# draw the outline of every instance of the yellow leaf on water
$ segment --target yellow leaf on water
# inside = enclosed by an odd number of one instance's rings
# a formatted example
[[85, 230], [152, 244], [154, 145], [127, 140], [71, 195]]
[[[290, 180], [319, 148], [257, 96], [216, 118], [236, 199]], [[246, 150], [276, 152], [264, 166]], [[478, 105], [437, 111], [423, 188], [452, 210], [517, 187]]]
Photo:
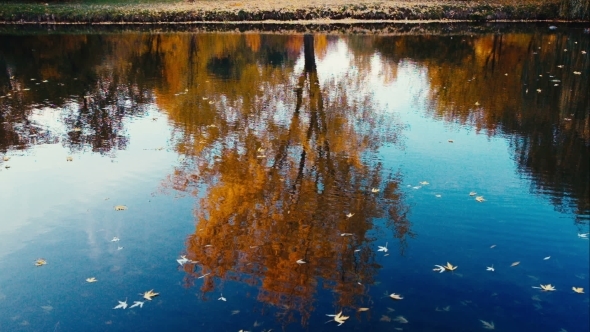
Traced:
[[577, 293], [582, 294], [584, 293], [583, 288], [581, 287], [572, 287], [572, 290]]
[[153, 292], [153, 289], [143, 293], [138, 294], [141, 295], [142, 295], [144, 299], [151, 301], [153, 296], [154, 298], [160, 294], [158, 293]]
[[368, 311], [369, 309], [370, 308], [362, 307], [360, 308], [356, 311], [361, 312]]

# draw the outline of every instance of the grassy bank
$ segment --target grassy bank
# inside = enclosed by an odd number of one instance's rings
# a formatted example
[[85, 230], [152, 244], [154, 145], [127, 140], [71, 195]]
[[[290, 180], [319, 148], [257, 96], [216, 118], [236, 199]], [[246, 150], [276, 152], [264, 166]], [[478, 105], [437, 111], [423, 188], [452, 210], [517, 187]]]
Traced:
[[516, 2], [505, 0], [473, 1], [382, 1], [366, 0], [361, 2], [350, 0], [332, 0], [300, 1], [274, 0], [262, 2], [253, 0], [237, 1], [229, 0], [188, 2], [168, 0], [128, 1], [124, 2], [113, 0], [93, 0], [80, 2], [37, 3], [27, 2], [0, 2], [0, 21], [11, 23], [158, 23], [181, 22], [225, 22], [308, 21], [363, 20], [367, 21], [388, 20], [402, 21], [409, 20], [455, 20], [478, 21], [515, 20], [588, 20], [588, 4], [576, 6], [578, 0], [560, 0], [529, 0]]

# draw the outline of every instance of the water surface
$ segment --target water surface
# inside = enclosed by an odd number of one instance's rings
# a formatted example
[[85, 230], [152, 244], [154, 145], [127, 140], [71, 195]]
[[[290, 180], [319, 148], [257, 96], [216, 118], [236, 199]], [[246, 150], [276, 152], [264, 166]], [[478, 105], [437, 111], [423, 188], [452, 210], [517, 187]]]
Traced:
[[[0, 331], [204, 330], [208, 331], [331, 330], [484, 331], [483, 320], [501, 331], [589, 331], [589, 233], [590, 87], [590, 36], [580, 28], [520, 28], [514, 33], [377, 36], [315, 34], [197, 33], [28, 34], [3, 32], [0, 44], [0, 78]], [[140, 307], [113, 310], [120, 301], [142, 301], [141, 293], [153, 289], [160, 294]], [[341, 312], [350, 318], [340, 327], [326, 315]], [[432, 269], [450, 262], [459, 268], [439, 274]], [[557, 291], [545, 292], [536, 287], [552, 283]], [[403, 300], [391, 300], [390, 293], [402, 294]], [[38, 258], [46, 259], [47, 265], [34, 266]], [[574, 293], [573, 287], [584, 287], [584, 294]], [[178, 264], [182, 254], [189, 262]]]

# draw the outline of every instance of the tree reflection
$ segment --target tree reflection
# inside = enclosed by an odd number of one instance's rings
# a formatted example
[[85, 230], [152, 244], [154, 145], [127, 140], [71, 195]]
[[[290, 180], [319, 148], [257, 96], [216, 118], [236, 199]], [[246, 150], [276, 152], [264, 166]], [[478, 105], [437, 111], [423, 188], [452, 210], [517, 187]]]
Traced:
[[[531, 179], [534, 192], [546, 194], [558, 210], [573, 213], [577, 216], [576, 222], [587, 224], [590, 213], [590, 199], [588, 185], [590, 178], [590, 116], [589, 81], [585, 75], [590, 72], [590, 62], [581, 51], [590, 49], [590, 41], [579, 31], [566, 34], [549, 34], [545, 33], [469, 36], [427, 36], [373, 37], [375, 48], [395, 63], [407, 57], [428, 67], [430, 86], [431, 115], [455, 123], [468, 124], [488, 135], [507, 135], [520, 172]], [[575, 75], [574, 71], [586, 74]]]
[[[35, 144], [60, 142], [74, 151], [89, 147], [96, 152], [105, 153], [126, 147], [128, 137], [123, 127], [122, 117], [142, 115], [152, 100], [151, 90], [143, 84], [151, 81], [142, 75], [154, 72], [146, 69], [139, 78], [131, 65], [139, 56], [133, 47], [124, 47], [122, 39], [98, 35], [91, 36], [77, 35], [48, 35], [44, 36], [0, 36], [0, 44], [20, 46], [0, 50], [0, 95], [0, 120], [4, 123], [0, 128], [0, 150], [23, 149]], [[58, 114], [60, 126], [49, 127], [43, 119]]]
[[[346, 82], [331, 81], [322, 89], [317, 70], [314, 36], [261, 36], [257, 42], [250, 36], [231, 35], [215, 37], [226, 47], [211, 55], [211, 47], [186, 48], [188, 57], [174, 60], [188, 70], [194, 64], [189, 75], [201, 91], [191, 89], [166, 103], [172, 119], [178, 123], [179, 131], [175, 135], [178, 150], [190, 158], [169, 178], [169, 187], [190, 191], [201, 198], [195, 212], [196, 230], [187, 241], [188, 258], [199, 262], [197, 271], [185, 265], [188, 286], [197, 278], [207, 274], [201, 289], [204, 296], [228, 280], [236, 280], [259, 286], [258, 300], [278, 308], [279, 318], [286, 324], [298, 319], [305, 324], [313, 309], [314, 297], [320, 286], [337, 294], [335, 307], [358, 306], [369, 301], [364, 284], [371, 284], [380, 266], [376, 263], [370, 234], [376, 218], [391, 220], [391, 228], [405, 249], [406, 238], [412, 234], [403, 195], [399, 186], [400, 175], [383, 176], [388, 172], [371, 156], [382, 143], [396, 143], [400, 128], [388, 115], [376, 112], [370, 99], [355, 100], [348, 95], [359, 81], [348, 77]], [[284, 45], [303, 45], [303, 62], [300, 74], [294, 74], [293, 68], [298, 55]], [[208, 45], [207, 36], [191, 36], [196, 45]], [[219, 70], [213, 66], [230, 64], [230, 69]], [[257, 58], [256, 52], [273, 56]], [[225, 79], [207, 82], [212, 76]], [[371, 188], [380, 188], [381, 192], [373, 193]], [[372, 120], [363, 121], [369, 114]]]

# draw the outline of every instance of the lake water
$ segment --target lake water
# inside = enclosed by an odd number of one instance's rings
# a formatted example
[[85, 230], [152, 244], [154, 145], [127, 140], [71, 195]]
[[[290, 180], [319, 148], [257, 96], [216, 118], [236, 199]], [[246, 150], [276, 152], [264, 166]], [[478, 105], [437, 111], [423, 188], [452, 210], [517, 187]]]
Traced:
[[[550, 30], [544, 24], [493, 33], [458, 33], [385, 35], [146, 32], [30, 32], [2, 30], [0, 40], [0, 331], [487, 331], [589, 331], [590, 123], [590, 36], [580, 26]], [[114, 309], [120, 302], [144, 301], [143, 306]], [[432, 270], [448, 262], [458, 268], [440, 273]], [[340, 326], [330, 316], [341, 312], [349, 318]], [[160, 294], [148, 301], [139, 294], [151, 290]], [[550, 283], [556, 291], [538, 289]]]

